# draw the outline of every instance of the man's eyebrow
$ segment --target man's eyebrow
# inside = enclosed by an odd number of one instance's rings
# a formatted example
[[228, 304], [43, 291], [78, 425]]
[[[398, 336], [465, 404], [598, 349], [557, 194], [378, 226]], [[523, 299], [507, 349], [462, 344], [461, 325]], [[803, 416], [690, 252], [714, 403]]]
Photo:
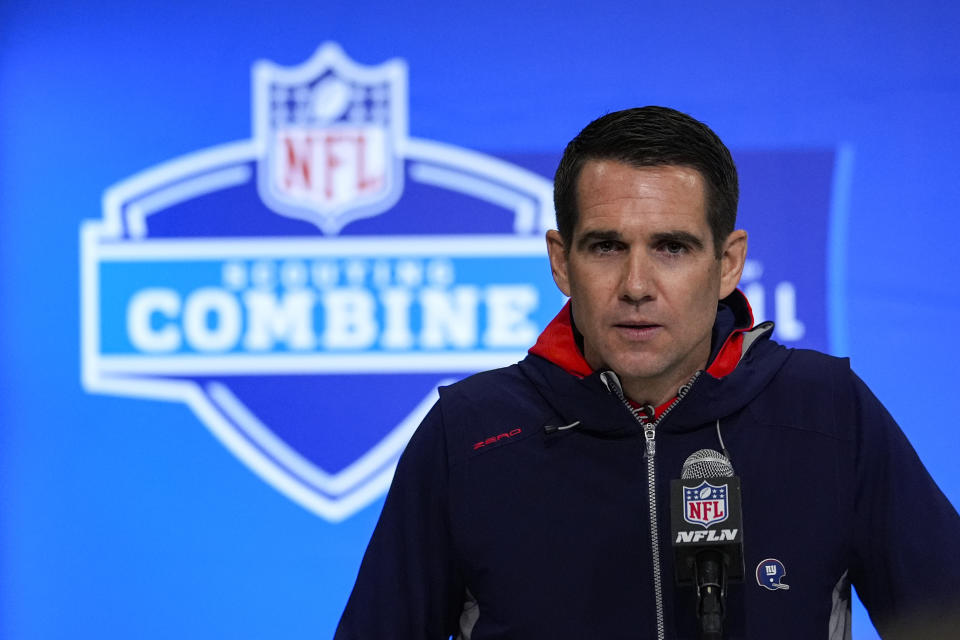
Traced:
[[653, 243], [657, 245], [674, 242], [687, 245], [692, 248], [698, 249], [702, 249], [704, 245], [703, 241], [695, 235], [685, 231], [669, 231], [654, 234], [652, 238]]
[[578, 250], [582, 250], [589, 244], [593, 242], [604, 241], [619, 241], [622, 237], [618, 231], [612, 230], [592, 230], [583, 234], [577, 239], [576, 246]]

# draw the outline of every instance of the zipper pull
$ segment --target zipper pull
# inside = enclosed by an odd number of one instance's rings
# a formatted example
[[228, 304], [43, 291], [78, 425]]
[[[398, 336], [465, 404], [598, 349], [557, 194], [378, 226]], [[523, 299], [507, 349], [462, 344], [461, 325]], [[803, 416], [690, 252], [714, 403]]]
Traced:
[[652, 425], [644, 425], [644, 434], [646, 445], [646, 451], [649, 458], [654, 458], [656, 450], [655, 439], [655, 427]]

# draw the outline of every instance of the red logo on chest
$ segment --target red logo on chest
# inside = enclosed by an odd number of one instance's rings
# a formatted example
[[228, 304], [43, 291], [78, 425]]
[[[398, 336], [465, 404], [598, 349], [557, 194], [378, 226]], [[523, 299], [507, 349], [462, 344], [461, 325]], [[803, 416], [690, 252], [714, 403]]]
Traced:
[[494, 436], [488, 437], [487, 439], [478, 442], [473, 445], [473, 449], [476, 450], [504, 439], [508, 439], [520, 434], [523, 431], [518, 427], [507, 432]]

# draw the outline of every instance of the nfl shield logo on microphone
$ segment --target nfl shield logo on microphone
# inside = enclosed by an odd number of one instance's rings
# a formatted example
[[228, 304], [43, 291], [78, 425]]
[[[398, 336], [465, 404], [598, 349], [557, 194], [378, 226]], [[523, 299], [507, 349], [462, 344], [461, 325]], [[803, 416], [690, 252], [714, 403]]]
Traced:
[[684, 518], [688, 523], [702, 525], [704, 529], [728, 519], [728, 488], [726, 484], [717, 486], [705, 481], [695, 487], [683, 487], [683, 502]]

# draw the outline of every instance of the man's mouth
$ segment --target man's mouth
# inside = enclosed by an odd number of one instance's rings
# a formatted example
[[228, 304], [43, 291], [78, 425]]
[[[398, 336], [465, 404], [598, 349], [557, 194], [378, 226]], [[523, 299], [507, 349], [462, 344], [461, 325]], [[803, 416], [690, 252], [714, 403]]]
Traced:
[[661, 325], [644, 323], [618, 323], [613, 326], [622, 333], [632, 337], [645, 337], [655, 332]]

